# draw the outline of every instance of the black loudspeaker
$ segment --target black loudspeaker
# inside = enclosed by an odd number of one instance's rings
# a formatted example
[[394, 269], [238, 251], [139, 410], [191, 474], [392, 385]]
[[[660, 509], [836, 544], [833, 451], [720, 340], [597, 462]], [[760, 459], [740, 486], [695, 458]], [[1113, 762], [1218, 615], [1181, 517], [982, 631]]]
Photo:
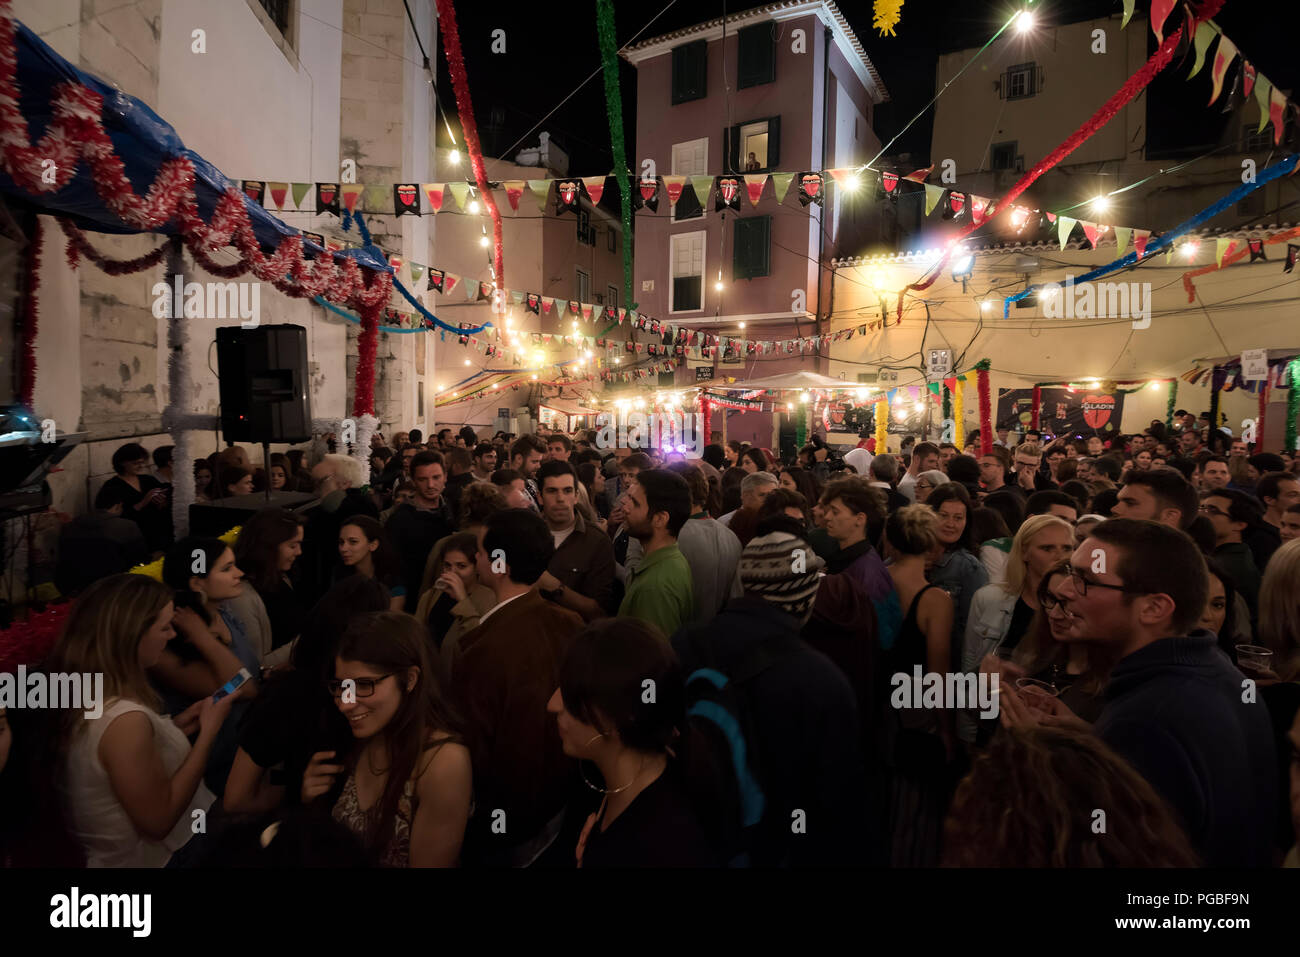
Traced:
[[793, 416], [785, 413], [780, 413], [780, 420], [778, 436], [779, 448], [779, 457], [786, 461], [796, 461], [799, 449], [797, 442], [797, 426]]
[[306, 329], [300, 325], [278, 324], [247, 329], [240, 327], [221, 327], [216, 330], [222, 433], [226, 442], [275, 443], [297, 443], [311, 440], [311, 415], [308, 385]]
[[204, 504], [194, 504], [190, 506], [190, 535], [218, 537], [237, 525], [241, 525], [255, 512], [266, 507], [279, 507], [297, 512], [317, 501], [317, 497], [309, 493], [272, 491], [269, 500], [265, 492], [231, 497]]

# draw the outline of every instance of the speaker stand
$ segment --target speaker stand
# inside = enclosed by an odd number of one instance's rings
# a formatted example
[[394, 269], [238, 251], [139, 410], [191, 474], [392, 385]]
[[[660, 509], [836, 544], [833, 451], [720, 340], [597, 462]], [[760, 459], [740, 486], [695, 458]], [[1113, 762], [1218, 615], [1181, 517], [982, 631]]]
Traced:
[[269, 442], [262, 442], [264, 466], [264, 473], [266, 478], [265, 489], [265, 499], [269, 506], [271, 499], [271, 487], [270, 464]]

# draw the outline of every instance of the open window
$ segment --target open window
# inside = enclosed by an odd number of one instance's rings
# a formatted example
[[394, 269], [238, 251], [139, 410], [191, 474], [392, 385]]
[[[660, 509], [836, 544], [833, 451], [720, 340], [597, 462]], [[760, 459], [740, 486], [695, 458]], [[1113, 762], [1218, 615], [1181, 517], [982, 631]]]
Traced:
[[780, 117], [771, 117], [733, 126], [724, 131], [724, 171], [731, 173], [766, 173], [778, 168], [780, 149]]

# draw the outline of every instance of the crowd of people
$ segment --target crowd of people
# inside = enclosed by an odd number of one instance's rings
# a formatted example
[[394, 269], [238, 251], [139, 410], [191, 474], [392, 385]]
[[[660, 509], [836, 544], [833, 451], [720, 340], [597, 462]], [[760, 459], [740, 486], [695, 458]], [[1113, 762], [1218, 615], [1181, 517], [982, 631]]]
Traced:
[[[0, 712], [0, 858], [6, 865], [627, 867], [632, 866], [1300, 866], [1300, 457], [1258, 451], [1180, 410], [1172, 429], [1157, 421], [1141, 434], [1058, 437], [999, 429], [987, 453], [975, 433], [964, 448], [907, 437], [896, 455], [867, 440], [841, 454], [818, 435], [788, 459], [716, 434], [698, 459], [656, 449], [600, 448], [597, 432], [478, 436], [472, 428], [376, 435], [367, 468], [323, 436], [316, 450], [272, 456], [269, 470], [253, 469], [238, 446], [192, 464], [204, 500], [268, 489], [312, 492], [312, 508], [256, 510], [233, 542], [172, 535], [170, 448], [121, 447], [92, 514], [65, 527], [58, 585], [75, 603], [45, 671], [104, 674], [104, 712]], [[924, 674], [993, 687], [997, 707], [924, 695]], [[162, 579], [122, 572], [151, 555], [162, 556]], [[239, 672], [250, 678], [230, 694], [217, 693]]]

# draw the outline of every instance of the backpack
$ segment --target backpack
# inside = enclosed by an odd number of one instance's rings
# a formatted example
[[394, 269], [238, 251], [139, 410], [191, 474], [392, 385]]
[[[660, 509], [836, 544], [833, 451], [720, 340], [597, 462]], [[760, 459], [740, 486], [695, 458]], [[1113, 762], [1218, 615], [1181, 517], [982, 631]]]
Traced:
[[758, 641], [730, 670], [730, 676], [717, 667], [708, 645], [707, 633], [702, 629], [689, 634], [688, 645], [698, 666], [685, 681], [687, 722], [694, 739], [687, 760], [690, 774], [702, 793], [697, 794], [706, 829], [717, 836], [728, 867], [748, 867], [767, 808], [762, 773], [754, 746], [754, 724], [746, 686], [786, 655], [765, 641]]

